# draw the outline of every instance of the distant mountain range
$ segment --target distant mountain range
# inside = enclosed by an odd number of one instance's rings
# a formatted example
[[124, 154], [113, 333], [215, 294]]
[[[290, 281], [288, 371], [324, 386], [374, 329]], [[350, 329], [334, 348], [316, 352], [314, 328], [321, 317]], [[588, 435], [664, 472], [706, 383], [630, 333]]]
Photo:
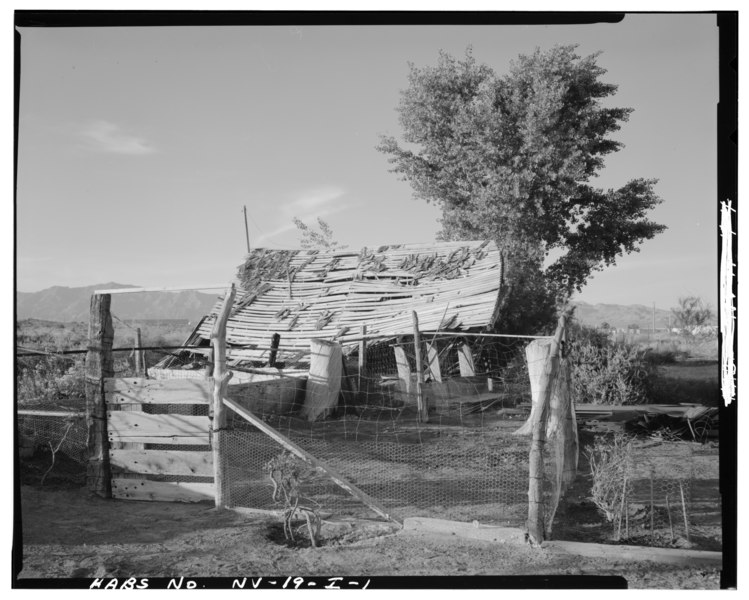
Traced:
[[653, 326], [653, 317], [655, 317], [655, 329], [672, 327], [674, 320], [671, 310], [660, 309], [656, 308], [653, 312], [653, 307], [642, 305], [590, 304], [583, 302], [572, 302], [576, 306], [574, 317], [583, 324], [590, 326], [599, 326], [605, 323], [614, 328], [626, 328], [635, 325], [644, 330], [650, 330]]
[[[125, 294], [112, 294], [111, 313], [121, 319], [186, 319], [190, 321], [196, 321], [209, 312], [215, 303], [218, 295], [203, 293], [195, 291], [181, 291], [177, 292], [148, 292]], [[89, 321], [90, 299], [95, 290], [129, 288], [138, 286], [111, 283], [107, 283], [81, 287], [72, 287], [56, 286], [36, 292], [16, 292], [18, 320], [31, 318], [61, 322]]]
[[[111, 311], [120, 319], [184, 319], [196, 321], [209, 312], [219, 295], [191, 291], [175, 292], [149, 292], [113, 295]], [[96, 290], [138, 287], [111, 282], [83, 287], [70, 287], [56, 286], [32, 293], [17, 292], [17, 319], [32, 318], [59, 322], [88, 321], [91, 294]], [[637, 325], [642, 329], [650, 329], [653, 324], [653, 306], [637, 305], [591, 304], [575, 301], [575, 318], [584, 325], [599, 326], [604, 323], [615, 328], [626, 328], [631, 325]], [[655, 308], [655, 328], [667, 328], [673, 320], [670, 310]]]

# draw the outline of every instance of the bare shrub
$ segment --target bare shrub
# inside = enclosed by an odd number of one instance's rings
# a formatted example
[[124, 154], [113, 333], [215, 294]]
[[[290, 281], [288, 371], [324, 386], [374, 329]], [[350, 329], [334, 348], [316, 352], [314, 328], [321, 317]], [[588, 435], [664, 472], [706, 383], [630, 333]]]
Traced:
[[631, 462], [634, 437], [623, 433], [618, 433], [608, 437], [597, 436], [591, 448], [586, 451], [586, 456], [589, 462], [592, 480], [591, 499], [610, 523], [620, 524], [623, 511], [627, 510], [626, 503], [628, 484], [628, 476]]
[[295, 542], [293, 520], [299, 516], [304, 517], [305, 522], [295, 530], [298, 534], [306, 524], [309, 537], [312, 546], [316, 548], [321, 526], [321, 518], [318, 511], [318, 504], [313, 500], [301, 495], [301, 485], [313, 475], [314, 469], [299, 459], [287, 452], [283, 452], [266, 463], [265, 468], [273, 485], [273, 500], [284, 505], [283, 519], [284, 535], [288, 541]]

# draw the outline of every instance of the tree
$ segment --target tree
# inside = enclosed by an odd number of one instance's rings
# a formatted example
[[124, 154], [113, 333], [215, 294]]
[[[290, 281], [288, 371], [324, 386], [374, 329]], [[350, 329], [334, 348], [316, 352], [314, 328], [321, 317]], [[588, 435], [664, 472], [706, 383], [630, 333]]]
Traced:
[[[409, 86], [403, 91], [398, 109], [405, 147], [392, 136], [383, 136], [377, 149], [387, 155], [393, 171], [410, 183], [417, 198], [438, 204], [442, 211], [442, 240], [494, 239], [503, 257], [504, 283], [500, 298], [499, 326], [505, 330], [537, 328], [552, 322], [556, 307], [566, 302], [574, 291], [579, 291], [593, 272], [615, 263], [616, 257], [638, 250], [638, 245], [666, 228], [647, 219], [647, 213], [662, 200], [653, 192], [657, 180], [635, 179], [618, 189], [601, 190], [588, 183], [604, 165], [604, 158], [623, 146], [611, 137], [628, 118], [632, 109], [604, 107], [604, 100], [615, 93], [617, 86], [600, 81], [606, 70], [597, 65], [597, 54], [582, 58], [575, 53], [575, 46], [558, 46], [548, 51], [519, 56], [506, 75], [498, 76], [489, 66], [476, 63], [469, 49], [460, 61], [441, 51], [436, 67], [419, 68], [410, 64]], [[559, 257], [549, 264], [551, 251]]]
[[711, 307], [703, 302], [701, 298], [693, 296], [680, 297], [678, 301], [679, 306], [671, 309], [673, 315], [677, 326], [681, 328], [690, 330], [696, 327], [707, 324], [711, 320], [713, 315]]
[[293, 222], [302, 234], [301, 246], [305, 249], [316, 249], [332, 251], [345, 249], [347, 246], [340, 244], [333, 239], [333, 233], [330, 225], [319, 217], [317, 219], [319, 231], [314, 230], [297, 217], [293, 217]]

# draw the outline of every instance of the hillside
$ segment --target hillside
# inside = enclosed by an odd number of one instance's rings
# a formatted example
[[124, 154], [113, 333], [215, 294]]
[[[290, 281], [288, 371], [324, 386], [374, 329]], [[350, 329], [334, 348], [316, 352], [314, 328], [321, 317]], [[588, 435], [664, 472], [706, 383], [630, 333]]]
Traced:
[[[195, 321], [209, 312], [215, 302], [217, 295], [191, 291], [178, 292], [148, 292], [116, 295], [112, 296], [112, 314], [121, 319], [184, 319]], [[37, 292], [16, 292], [18, 320], [31, 318], [58, 322], [89, 321], [90, 297], [95, 290], [135, 287], [111, 282], [83, 287], [72, 287], [56, 286]]]

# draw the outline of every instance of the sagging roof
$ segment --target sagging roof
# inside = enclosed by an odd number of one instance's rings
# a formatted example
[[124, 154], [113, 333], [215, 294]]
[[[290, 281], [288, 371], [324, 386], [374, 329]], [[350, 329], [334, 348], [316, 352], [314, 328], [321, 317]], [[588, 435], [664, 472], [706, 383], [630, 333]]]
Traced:
[[[227, 357], [230, 366], [251, 361], [267, 361], [273, 333], [281, 334], [277, 361], [297, 361], [308, 352], [311, 338], [335, 339], [345, 345], [353, 345], [361, 335], [361, 326], [366, 325], [367, 335], [408, 335], [413, 333], [412, 311], [417, 311], [420, 331], [466, 331], [492, 326], [500, 286], [501, 262], [496, 243], [487, 241], [462, 241], [427, 244], [405, 244], [353, 251], [280, 250], [254, 249], [239, 270], [240, 285], [227, 325]], [[209, 315], [203, 319], [191, 337], [191, 345], [208, 339], [222, 303], [220, 298]]]

